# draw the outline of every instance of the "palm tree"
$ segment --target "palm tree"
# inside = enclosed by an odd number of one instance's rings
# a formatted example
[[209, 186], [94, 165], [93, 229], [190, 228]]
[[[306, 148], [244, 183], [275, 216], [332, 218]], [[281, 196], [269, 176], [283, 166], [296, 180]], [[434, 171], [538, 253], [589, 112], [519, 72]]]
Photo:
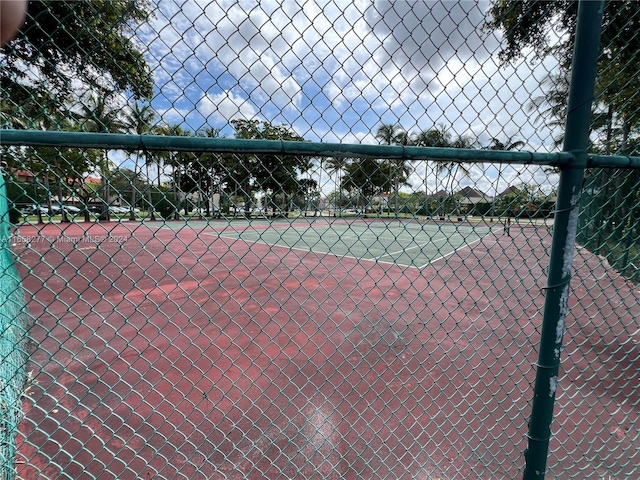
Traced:
[[316, 209], [313, 216], [317, 215], [317, 211], [319, 207], [319, 205], [322, 200], [322, 177], [324, 158], [325, 157], [321, 156], [318, 161], [319, 165], [318, 186], [317, 190], [318, 192], [318, 202], [316, 202]]
[[[438, 164], [436, 171], [438, 175], [444, 172], [448, 175], [448, 180], [445, 186], [445, 192], [449, 193], [449, 187], [451, 187], [451, 193], [453, 193], [453, 183], [459, 171], [463, 172], [463, 176], [468, 177], [470, 173], [469, 169], [460, 162], [453, 160], [455, 161], [442, 162]], [[468, 136], [459, 135], [447, 146], [450, 148], [463, 148], [467, 149], [474, 148], [477, 142]]]
[[417, 146], [434, 147], [449, 147], [451, 140], [451, 134], [447, 131], [447, 127], [443, 124], [439, 124], [428, 130], [421, 132], [415, 136], [412, 143]]
[[[419, 133], [414, 137], [412, 144], [416, 146], [445, 148], [450, 146], [451, 142], [451, 133], [449, 132], [444, 124], [439, 124], [428, 130]], [[428, 185], [429, 159], [425, 163], [425, 176], [424, 180], [425, 188], [425, 201], [429, 196]], [[425, 213], [427, 210], [425, 202]]]
[[4, 98], [0, 100], [0, 123], [3, 128], [8, 128], [25, 129], [29, 127], [29, 122], [25, 114], [21, 110], [13, 101]]
[[[306, 217], [310, 201], [309, 199], [316, 196], [316, 191], [317, 193], [321, 185], [315, 180], [310, 172], [309, 178], [296, 179], [297, 187], [291, 198], [295, 195], [299, 195], [301, 192], [304, 196], [304, 215]], [[314, 161], [315, 159], [307, 157], [302, 157], [298, 160], [298, 164], [296, 168], [298, 175], [303, 175], [313, 170], [314, 166]], [[314, 217], [317, 216], [318, 206], [317, 207], [318, 202], [314, 200]], [[323, 157], [320, 157], [320, 165], [322, 165]]]
[[[219, 154], [213, 153], [198, 154], [198, 162], [202, 170], [200, 175], [198, 175], [198, 191], [201, 202], [203, 195], [206, 199], [205, 210], [207, 216], [213, 216], [214, 212], [213, 196], [216, 188], [218, 189], [218, 193], [220, 193], [221, 176], [225, 174], [222, 164], [222, 158]], [[220, 130], [215, 128], [208, 128], [200, 134], [208, 138], [220, 138], [221, 134]], [[245, 203], [245, 209], [247, 213], [250, 208], [249, 203]]]
[[[37, 120], [37, 128], [44, 130], [51, 130], [55, 129], [66, 130], [71, 130], [72, 126], [66, 114], [66, 110], [57, 97], [46, 91], [37, 97], [43, 102], [38, 113]], [[60, 161], [64, 158], [59, 149], [45, 147], [45, 150], [50, 154], [53, 161], [53, 170], [47, 164], [44, 178], [47, 192], [49, 192], [49, 175], [53, 174], [53, 179], [57, 187], [57, 197], [62, 217], [61, 221], [65, 223], [69, 221], [66, 210], [62, 206], [63, 197], [62, 182], [67, 176], [65, 172], [61, 171]], [[50, 213], [52, 209], [51, 197], [48, 196], [47, 202], [48, 210]], [[34, 108], [35, 104], [29, 107]]]
[[[444, 186], [444, 192], [448, 195], [454, 196], [453, 188], [454, 182], [459, 172], [462, 172], [464, 177], [469, 177], [470, 171], [466, 166], [459, 161], [446, 161], [438, 163], [436, 169], [436, 173], [438, 176], [444, 172], [448, 179]], [[467, 149], [475, 147], [476, 141], [467, 136], [459, 135], [447, 146], [450, 148], [463, 148]], [[455, 209], [457, 212], [457, 201]]]
[[[507, 138], [505, 142], [503, 142], [496, 137], [492, 137], [490, 145], [486, 148], [489, 150], [497, 150], [506, 151], [518, 149], [524, 146], [526, 142], [519, 140], [514, 140], [513, 136]], [[493, 197], [491, 208], [491, 217], [490, 222], [493, 222], [493, 217], [495, 214], [495, 202], [499, 191], [498, 187], [502, 172], [501, 169], [502, 163], [498, 170], [498, 175], [496, 181], [495, 193]]]
[[342, 188], [341, 184], [342, 180], [342, 173], [349, 164], [351, 160], [345, 157], [332, 157], [327, 160], [327, 170], [330, 175], [336, 173], [336, 180], [334, 183], [339, 194], [339, 208], [341, 214], [342, 203], [341, 199], [342, 195]]
[[375, 138], [379, 140], [382, 144], [389, 145], [395, 144], [399, 134], [405, 131], [397, 124], [382, 124], [378, 129], [376, 133]]
[[[173, 198], [179, 204], [179, 192], [181, 192], [181, 177], [182, 169], [185, 164], [184, 155], [182, 152], [160, 152], [156, 158], [161, 157], [161, 162], [171, 167]], [[156, 130], [156, 134], [171, 136], [187, 136], [188, 132], [184, 131], [180, 125], [176, 124], [167, 124], [158, 127]], [[179, 218], [179, 205], [176, 206], [174, 216], [176, 220]], [[160, 172], [158, 172], [158, 186], [160, 186]]]
[[[120, 109], [113, 106], [111, 99], [113, 92], [102, 95], [92, 95], [81, 106], [80, 113], [76, 117], [80, 125], [81, 130], [100, 133], [117, 133], [121, 132], [126, 128], [125, 124], [120, 117]], [[102, 217], [109, 222], [110, 216], [109, 208], [110, 202], [110, 162], [108, 156], [108, 149], [104, 149], [102, 163], [100, 166], [103, 202], [104, 211]]]
[[[68, 110], [62, 98], [41, 84], [37, 84], [33, 86], [21, 85], [19, 89], [10, 89], [9, 95], [0, 100], [0, 122], [3, 128], [28, 129], [39, 129], [43, 127], [48, 130], [59, 129], [58, 121], [68, 115]], [[15, 94], [15, 98], [11, 95]]]
[[[133, 133], [140, 135], [146, 134], [152, 131], [154, 119], [156, 115], [150, 104], [143, 105], [136, 101], [131, 108], [130, 112], [125, 115], [125, 123], [129, 130]], [[138, 172], [139, 160], [142, 155], [144, 159], [147, 172], [147, 184], [149, 179], [148, 172], [149, 163], [147, 152], [143, 152], [137, 151], [134, 169], [134, 178]], [[136, 189], [132, 184], [132, 194], [131, 201], [130, 220], [135, 220]], [[151, 192], [150, 188], [147, 188], [149, 195], [148, 201], [151, 215], [151, 220], [155, 220], [153, 209], [153, 205], [150, 196]]]
[[[375, 136], [381, 143], [388, 145], [398, 144], [407, 146], [410, 142], [410, 138], [408, 133], [398, 124], [382, 124], [378, 129]], [[396, 160], [389, 163], [390, 168], [389, 189], [391, 194], [391, 185], [393, 184], [395, 195], [395, 206], [394, 210], [396, 219], [398, 216], [399, 207], [398, 203], [399, 179], [400, 172], [404, 172], [406, 168], [405, 162], [401, 160]]]
[[489, 150], [497, 150], [508, 151], [518, 149], [524, 146], [525, 142], [521, 140], [514, 140], [513, 136], [507, 138], [504, 142], [495, 137], [491, 138], [491, 144], [486, 148]]
[[[162, 182], [161, 178], [164, 171], [164, 167], [166, 163], [167, 152], [154, 152], [148, 156], [150, 164], [155, 164], [156, 168], [156, 174], [158, 192], [162, 186]], [[163, 126], [153, 126], [149, 133], [156, 135], [165, 135], [167, 134]]]
[[[0, 120], [3, 128], [10, 128], [47, 130], [60, 129], [61, 123], [65, 117], [65, 109], [59, 98], [46, 89], [24, 87], [29, 93], [28, 98], [19, 104], [11, 99], [2, 98], [0, 105]], [[48, 161], [43, 161], [43, 154], [39, 153], [36, 147], [32, 154], [27, 154], [25, 158], [30, 158], [30, 171], [34, 174], [36, 179], [41, 174], [47, 197], [48, 210], [51, 211], [52, 203], [49, 187], [49, 183], [51, 172], [59, 172], [57, 168], [54, 171]], [[45, 147], [46, 156], [54, 159], [52, 163], [57, 167], [58, 159], [54, 156], [55, 149]], [[42, 210], [38, 208], [37, 213], [38, 223], [43, 223]], [[22, 165], [25, 160], [20, 160], [17, 165]], [[67, 121], [64, 128], [70, 128]], [[57, 196], [61, 199], [61, 192], [59, 191]], [[66, 220], [65, 212], [63, 212], [63, 220]]]

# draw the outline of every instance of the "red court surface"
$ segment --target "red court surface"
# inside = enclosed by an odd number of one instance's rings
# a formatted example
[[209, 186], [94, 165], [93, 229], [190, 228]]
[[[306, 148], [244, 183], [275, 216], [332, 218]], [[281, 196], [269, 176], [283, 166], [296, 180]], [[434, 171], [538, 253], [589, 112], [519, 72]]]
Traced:
[[[20, 227], [19, 238], [34, 240], [15, 244], [34, 323], [32, 365], [34, 380], [24, 404], [26, 416], [19, 431], [18, 478], [183, 479], [256, 479], [263, 478], [390, 479], [516, 478], [521, 476], [543, 304], [550, 236], [539, 229], [511, 227], [511, 236], [491, 236], [421, 270], [234, 240], [185, 228], [175, 231], [157, 223], [111, 223]], [[640, 293], [593, 255], [579, 249], [574, 262], [575, 274], [549, 461], [549, 478], [625, 478], [640, 461], [637, 378]]]

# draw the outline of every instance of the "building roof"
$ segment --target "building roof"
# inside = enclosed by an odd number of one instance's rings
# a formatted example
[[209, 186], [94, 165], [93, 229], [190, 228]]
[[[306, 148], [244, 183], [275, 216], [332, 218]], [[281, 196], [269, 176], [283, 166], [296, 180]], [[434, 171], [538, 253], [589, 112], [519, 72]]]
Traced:
[[450, 194], [444, 190], [440, 190], [430, 195], [426, 198], [428, 198], [442, 199], [448, 197]]
[[517, 194], [521, 193], [521, 189], [516, 186], [508, 186], [504, 191], [497, 195], [497, 198], [503, 197], [512, 194]]
[[460, 190], [457, 194], [467, 199], [478, 199], [478, 201], [488, 201], [492, 198], [480, 191], [471, 187], [467, 186]]

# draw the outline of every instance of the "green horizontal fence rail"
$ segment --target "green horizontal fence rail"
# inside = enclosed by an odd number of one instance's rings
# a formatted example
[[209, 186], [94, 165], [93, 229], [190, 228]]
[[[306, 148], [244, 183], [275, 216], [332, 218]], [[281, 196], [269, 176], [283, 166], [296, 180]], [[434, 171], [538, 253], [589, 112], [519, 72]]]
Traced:
[[614, 480], [640, 476], [640, 245], [640, 97], [637, 93], [640, 9], [636, 2], [375, 2], [362, 4], [214, 3], [203, 7], [195, 2], [31, 2], [22, 31], [0, 53], [0, 150], [2, 161], [0, 275], [0, 479], [49, 478], [322, 479], [587, 478]]
[[[136, 150], [232, 153], [298, 155], [360, 158], [364, 157], [412, 160], [456, 160], [462, 162], [485, 162], [545, 165], [558, 167], [570, 165], [574, 156], [569, 152], [560, 152], [556, 153], [461, 149], [380, 145], [346, 144], [314, 142], [303, 143], [272, 140], [254, 140], [159, 136], [137, 136], [129, 134], [99, 134], [72, 132], [6, 130], [2, 131], [2, 144], [16, 146], [40, 146]], [[635, 169], [640, 168], [640, 157], [588, 154], [586, 168], [618, 168]]]
[[[2, 134], [2, 142], [6, 145], [20, 145], [60, 147], [107, 148], [134, 150], [146, 150], [233, 153], [321, 156], [325, 157], [376, 158], [402, 159], [407, 161], [428, 159], [441, 160], [453, 160], [469, 162], [484, 162], [488, 161], [560, 166], [569, 164], [572, 156], [566, 153], [546, 153], [503, 151], [486, 151], [474, 149], [456, 149], [446, 148], [379, 145], [347, 144], [266, 140], [257, 140], [156, 136], [144, 136], [71, 132], [44, 132], [12, 130], [4, 130]], [[640, 158], [626, 158], [627, 164], [636, 166]]]

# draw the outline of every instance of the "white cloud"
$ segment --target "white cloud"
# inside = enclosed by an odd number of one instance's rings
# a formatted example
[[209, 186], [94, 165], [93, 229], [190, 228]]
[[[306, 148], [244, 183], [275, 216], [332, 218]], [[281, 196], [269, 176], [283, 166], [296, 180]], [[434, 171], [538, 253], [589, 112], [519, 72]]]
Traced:
[[166, 123], [170, 125], [182, 124], [187, 117], [193, 112], [191, 110], [172, 107], [165, 109], [156, 109], [157, 115]]
[[211, 124], [215, 126], [224, 126], [229, 120], [237, 118], [246, 119], [252, 119], [257, 115], [257, 111], [246, 99], [241, 96], [229, 91], [225, 91], [218, 94], [205, 94], [198, 103], [197, 108], [198, 112]]

